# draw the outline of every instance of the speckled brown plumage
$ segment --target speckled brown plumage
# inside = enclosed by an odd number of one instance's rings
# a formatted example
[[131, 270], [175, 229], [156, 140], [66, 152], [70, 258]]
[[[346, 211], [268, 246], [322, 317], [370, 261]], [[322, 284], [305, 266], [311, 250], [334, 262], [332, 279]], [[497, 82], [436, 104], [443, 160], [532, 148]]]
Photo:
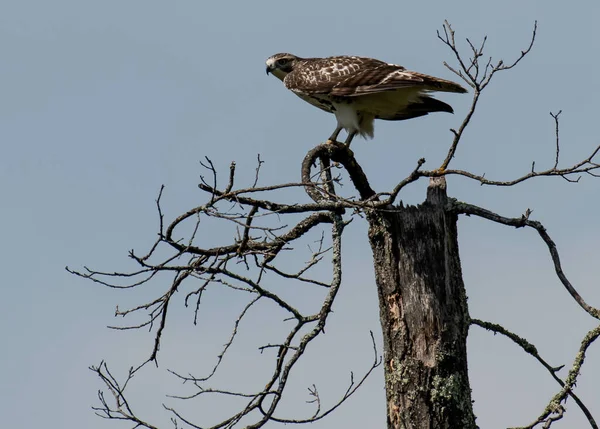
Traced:
[[344, 56], [336, 56], [338, 57], [297, 59], [292, 70], [286, 77], [284, 81], [285, 86], [295, 92], [301, 92], [307, 94], [329, 94], [333, 96], [355, 96], [410, 87], [419, 87], [428, 90], [463, 93], [467, 90], [453, 82], [433, 77], [417, 72], [408, 71], [402, 66], [390, 64], [371, 58]]

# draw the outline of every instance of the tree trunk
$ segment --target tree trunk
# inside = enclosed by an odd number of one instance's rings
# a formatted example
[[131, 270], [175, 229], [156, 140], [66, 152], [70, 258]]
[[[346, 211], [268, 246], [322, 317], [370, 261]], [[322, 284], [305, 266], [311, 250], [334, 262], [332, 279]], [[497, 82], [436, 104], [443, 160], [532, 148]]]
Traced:
[[446, 210], [446, 184], [443, 178], [431, 179], [426, 201], [419, 206], [397, 207], [392, 211], [370, 213], [369, 218], [369, 237], [373, 252], [384, 343], [384, 364], [388, 429], [477, 429], [472, 408], [471, 392], [468, 378], [466, 345], [469, 323], [468, 309], [462, 276], [457, 241], [457, 215]]

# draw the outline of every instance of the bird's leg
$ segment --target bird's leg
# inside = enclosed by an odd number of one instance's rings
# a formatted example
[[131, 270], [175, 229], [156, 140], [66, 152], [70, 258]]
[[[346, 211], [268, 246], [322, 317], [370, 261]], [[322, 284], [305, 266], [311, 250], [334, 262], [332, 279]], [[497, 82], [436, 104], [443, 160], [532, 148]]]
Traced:
[[350, 144], [351, 142], [354, 137], [358, 132], [355, 130], [348, 134], [347, 138], [345, 141], [346, 146], [349, 150]]
[[327, 141], [327, 143], [335, 143], [337, 142], [337, 138], [343, 127], [342, 127], [338, 125], [332, 134]]

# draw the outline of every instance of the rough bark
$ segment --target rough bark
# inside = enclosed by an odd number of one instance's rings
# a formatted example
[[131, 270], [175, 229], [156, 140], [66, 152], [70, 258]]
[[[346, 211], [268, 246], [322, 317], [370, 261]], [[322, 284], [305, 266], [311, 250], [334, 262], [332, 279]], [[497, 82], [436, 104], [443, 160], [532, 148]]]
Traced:
[[388, 429], [465, 429], [477, 428], [473, 411], [467, 368], [466, 342], [469, 324], [467, 304], [460, 264], [457, 237], [457, 215], [447, 209], [446, 185], [444, 178], [435, 178], [430, 184], [426, 201], [418, 206], [396, 207], [392, 210], [372, 212], [369, 216], [369, 237], [373, 252], [380, 307], [380, 314], [384, 340], [384, 360]]

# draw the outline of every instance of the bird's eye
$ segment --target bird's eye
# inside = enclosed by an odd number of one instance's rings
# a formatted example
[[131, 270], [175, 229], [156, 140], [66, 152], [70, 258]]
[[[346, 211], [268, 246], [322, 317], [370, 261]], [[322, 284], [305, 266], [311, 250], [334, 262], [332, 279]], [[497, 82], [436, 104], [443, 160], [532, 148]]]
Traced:
[[287, 65], [289, 60], [286, 58], [282, 58], [277, 60], [277, 65], [281, 67]]

